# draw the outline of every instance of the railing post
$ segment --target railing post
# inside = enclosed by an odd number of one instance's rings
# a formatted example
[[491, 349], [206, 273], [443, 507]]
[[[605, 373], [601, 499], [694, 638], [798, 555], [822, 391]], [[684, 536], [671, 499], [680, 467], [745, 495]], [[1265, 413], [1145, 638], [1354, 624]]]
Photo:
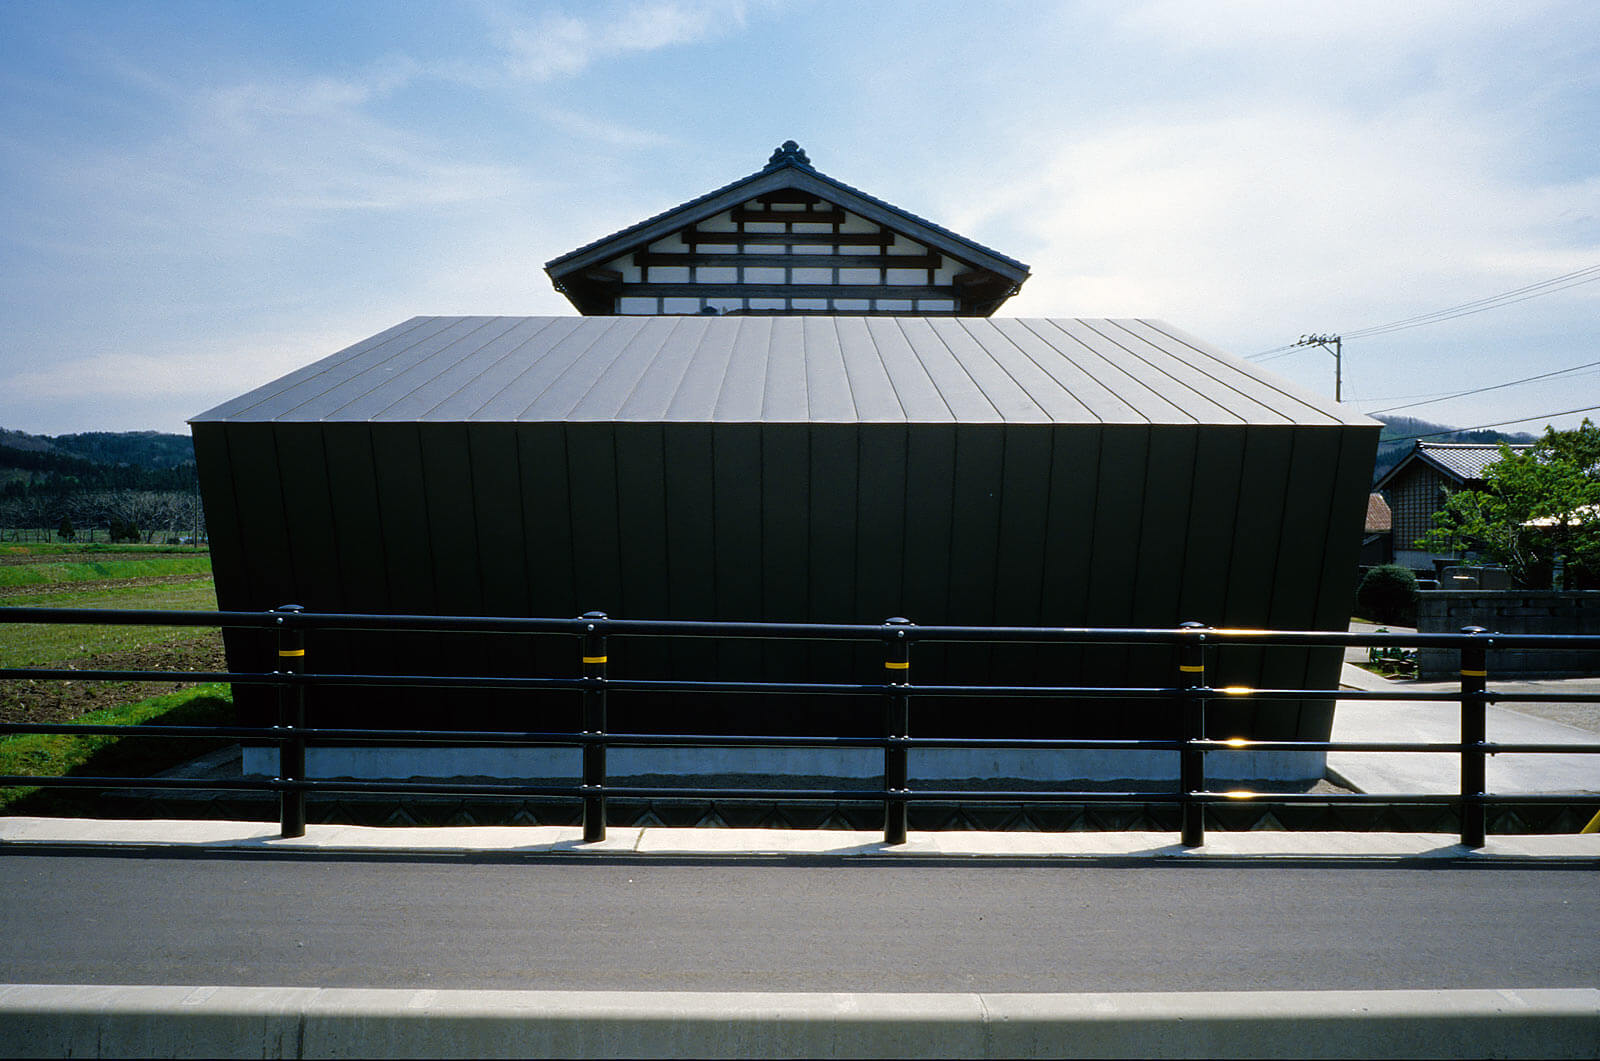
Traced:
[[[909, 737], [909, 642], [905, 628], [913, 625], [909, 619], [894, 616], [884, 623], [885, 657], [884, 736], [889, 739]], [[885, 799], [885, 844], [898, 845], [906, 842], [908, 829], [908, 803], [906, 797], [891, 794], [908, 792], [908, 749], [902, 744], [886, 744], [884, 751], [884, 787], [891, 795]]]
[[1487, 667], [1487, 645], [1477, 641], [1476, 635], [1488, 633], [1484, 628], [1476, 626], [1463, 627], [1461, 632], [1474, 638], [1462, 646], [1460, 671], [1461, 737], [1461, 843], [1467, 848], [1482, 848], [1486, 841], [1486, 809], [1483, 797], [1486, 791], [1486, 757], [1482, 746], [1486, 739], [1486, 699], [1482, 694], [1486, 691]]
[[[608, 618], [605, 612], [592, 611], [581, 617], [587, 622], [582, 639], [583, 677], [592, 683], [583, 692], [582, 721], [585, 736], [603, 736], [607, 727], [607, 711], [605, 681], [608, 661], [606, 636], [599, 629], [599, 624]], [[606, 838], [606, 799], [604, 792], [606, 777], [606, 746], [602, 743], [585, 743], [582, 750], [582, 786], [587, 791], [583, 798], [583, 842], [599, 842]]]
[[1196, 632], [1179, 643], [1178, 684], [1181, 689], [1181, 730], [1184, 746], [1180, 753], [1180, 788], [1184, 798], [1181, 807], [1181, 844], [1186, 847], [1204, 846], [1204, 804], [1194, 800], [1194, 794], [1205, 790], [1204, 751], [1192, 744], [1205, 737], [1205, 699], [1198, 691], [1206, 687], [1204, 659], [1204, 623], [1186, 622], [1180, 625], [1180, 630]]
[[[278, 744], [279, 781], [297, 782], [305, 779], [306, 744], [304, 738], [294, 734], [305, 726], [305, 687], [292, 681], [278, 685], [278, 726], [285, 736]], [[303, 675], [305, 668], [305, 639], [303, 629], [285, 619], [303, 612], [303, 606], [290, 604], [276, 607], [278, 628], [276, 674]], [[285, 788], [280, 791], [280, 835], [284, 838], [304, 837], [306, 828], [306, 792], [300, 788]]]

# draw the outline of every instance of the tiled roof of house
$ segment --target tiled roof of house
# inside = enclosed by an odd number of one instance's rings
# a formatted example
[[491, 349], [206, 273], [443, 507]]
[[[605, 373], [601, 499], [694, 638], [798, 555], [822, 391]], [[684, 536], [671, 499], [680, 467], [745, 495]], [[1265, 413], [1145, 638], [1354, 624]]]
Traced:
[[[1502, 458], [1500, 445], [1496, 443], [1432, 443], [1418, 440], [1411, 451], [1388, 471], [1374, 488], [1383, 489], [1413, 462], [1419, 460], [1435, 468], [1449, 478], [1462, 485], [1483, 479], [1484, 469]], [[1510, 444], [1508, 448], [1515, 453], [1526, 451], [1532, 444]]]
[[[1482, 479], [1485, 467], [1502, 459], [1499, 444], [1431, 443], [1419, 441], [1417, 445], [1418, 453], [1440, 467], [1464, 480]], [[1527, 445], [1510, 445], [1512, 452], [1521, 452], [1531, 447]]]

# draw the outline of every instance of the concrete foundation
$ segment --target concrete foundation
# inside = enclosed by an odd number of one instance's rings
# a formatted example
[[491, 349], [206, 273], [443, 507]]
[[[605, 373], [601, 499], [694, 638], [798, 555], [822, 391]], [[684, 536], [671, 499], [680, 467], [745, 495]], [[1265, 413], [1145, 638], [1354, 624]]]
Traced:
[[[1047, 751], [963, 749], [913, 749], [908, 756], [911, 783], [981, 780], [997, 788], [1009, 779], [1034, 783], [1068, 783], [1078, 781], [1098, 785], [1127, 780], [1149, 789], [1166, 782], [1175, 788], [1179, 770], [1177, 752], [1145, 751]], [[690, 785], [697, 778], [760, 776], [787, 783], [799, 777], [867, 781], [883, 776], [883, 754], [875, 749], [617, 748], [608, 753], [608, 777], [618, 783], [633, 778], [670, 776]], [[576, 780], [581, 774], [580, 751], [574, 748], [314, 748], [307, 749], [308, 777], [403, 778], [474, 777]], [[1207, 753], [1207, 778], [1219, 782], [1313, 782], [1325, 776], [1325, 753], [1236, 751]], [[245, 775], [275, 776], [277, 772], [277, 750], [270, 748], [245, 748], [243, 766]]]

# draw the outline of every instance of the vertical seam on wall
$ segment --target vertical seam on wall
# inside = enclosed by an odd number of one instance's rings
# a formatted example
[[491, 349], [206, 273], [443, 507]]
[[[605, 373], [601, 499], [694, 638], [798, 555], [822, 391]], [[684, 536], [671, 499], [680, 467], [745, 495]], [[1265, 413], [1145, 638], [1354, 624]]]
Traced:
[[[237, 486], [237, 471], [232, 454], [231, 433], [224, 424], [218, 425], [217, 433], [222, 442], [228, 471], [226, 479], [228, 505], [231, 516], [231, 526], [228, 530], [237, 544], [241, 546], [239, 572], [245, 585], [246, 594], [252, 599], [258, 599], [250, 574], [250, 565], [243, 563], [242, 536], [239, 532], [242, 522], [238, 507]], [[207, 514], [207, 530], [208, 543], [215, 537], [209, 514]], [[206, 493], [202, 488], [202, 503]], [[195, 473], [199, 474], [198, 459]], [[216, 559], [213, 553], [213, 566]]]
[[513, 425], [510, 429], [511, 452], [510, 459], [516, 491], [517, 536], [518, 548], [522, 555], [522, 584], [521, 588], [522, 612], [531, 614], [534, 596], [531, 560], [528, 550], [527, 502], [522, 455], [522, 437], [519, 425]]
[[[283, 544], [289, 571], [289, 582], [296, 600], [291, 603], [300, 603], [299, 598], [301, 594], [294, 556], [293, 539], [293, 530], [290, 524], [288, 507], [284, 493], [285, 479], [276, 423], [270, 422], [266, 426], [276, 473], [276, 493], [279, 506], [279, 513], [284, 535]], [[281, 601], [269, 606], [275, 608], [280, 604], [292, 602]]]
[[940, 623], [961, 623], [969, 620], [967, 616], [954, 616], [951, 611], [955, 566], [958, 562], [955, 549], [956, 509], [960, 500], [959, 490], [962, 482], [960, 472], [961, 441], [963, 433], [961, 424], [952, 424], [951, 445], [952, 460], [950, 465], [953, 503], [949, 507], [948, 517], [945, 528], [947, 561], [944, 579], [944, 599], [941, 606]]
[[432, 529], [431, 506], [428, 492], [426, 462], [424, 457], [420, 423], [413, 423], [411, 427], [411, 437], [415, 443], [418, 474], [418, 488], [422, 498], [422, 510], [420, 522], [426, 549], [432, 599], [429, 610], [433, 614], [439, 614], [439, 598], [438, 573]]
[[328, 512], [329, 533], [332, 540], [332, 556], [337, 567], [336, 581], [340, 589], [342, 602], [348, 603], [350, 599], [349, 587], [346, 579], [345, 566], [339, 559], [341, 552], [338, 514], [335, 505], [331, 471], [328, 455], [329, 438], [325, 428], [320, 424], [316, 434], [318, 448], [321, 459], [324, 491]]
[[[473, 523], [471, 539], [476, 545], [478, 556], [493, 556], [495, 552], [485, 547], [482, 535], [483, 524], [476, 500], [480, 496], [476, 488], [476, 470], [474, 456], [474, 432], [470, 423], [464, 421], [460, 426], [465, 444], [468, 497], [474, 500], [467, 506]], [[478, 608], [474, 610], [479, 614], [490, 614], [494, 609], [490, 609], [485, 578], [489, 565], [476, 563], [476, 572]]]
[[990, 596], [987, 622], [994, 623], [999, 610], [1001, 591], [1001, 557], [1004, 538], [1006, 500], [1005, 489], [1008, 468], [1007, 461], [1010, 450], [1010, 435], [1019, 427], [1011, 426], [1000, 431], [1000, 460], [996, 485], [996, 502], [994, 518], [994, 545], [990, 579]]
[[1187, 479], [1188, 491], [1184, 508], [1182, 525], [1185, 529], [1182, 540], [1176, 599], [1176, 622], [1200, 621], [1210, 623], [1210, 619], [1182, 614], [1186, 611], [1187, 573], [1189, 569], [1189, 552], [1192, 536], [1189, 531], [1192, 527], [1195, 504], [1195, 493], [1200, 465], [1199, 460], [1202, 436], [1200, 428], [1196, 425], [1192, 429], [1192, 438], [1190, 467]]

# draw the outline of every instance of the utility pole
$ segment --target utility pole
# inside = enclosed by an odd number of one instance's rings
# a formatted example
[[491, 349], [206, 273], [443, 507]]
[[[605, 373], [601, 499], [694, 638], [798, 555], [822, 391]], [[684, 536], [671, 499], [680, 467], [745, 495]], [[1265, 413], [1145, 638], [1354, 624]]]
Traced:
[[1336, 366], [1335, 389], [1336, 402], [1342, 401], [1342, 337], [1336, 334], [1311, 334], [1302, 336], [1293, 346], [1306, 346], [1317, 345], [1330, 352], [1334, 356]]

